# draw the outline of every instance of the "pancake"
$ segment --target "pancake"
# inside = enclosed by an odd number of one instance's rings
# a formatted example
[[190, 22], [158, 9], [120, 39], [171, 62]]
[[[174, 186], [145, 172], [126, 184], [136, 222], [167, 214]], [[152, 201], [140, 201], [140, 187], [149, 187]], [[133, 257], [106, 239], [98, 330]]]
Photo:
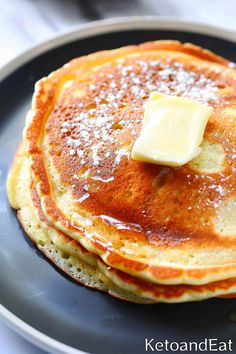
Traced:
[[[236, 264], [235, 225], [227, 221], [228, 202], [232, 200], [230, 213], [235, 204], [235, 159], [233, 154], [235, 143], [231, 133], [236, 124], [227, 110], [234, 108], [235, 92], [235, 72], [226, 61], [195, 47], [169, 42], [158, 42], [100, 53], [75, 60], [37, 84], [33, 107], [28, 117], [25, 133], [27, 153], [31, 159], [31, 168], [45, 216], [59, 229], [77, 240], [88, 250], [99, 255], [107, 265], [156, 283], [176, 284], [181, 283], [200, 284], [235, 276]], [[143, 113], [143, 106], [150, 90], [187, 96], [212, 105], [214, 109], [205, 133], [204, 146], [212, 150], [211, 157], [219, 160], [219, 171], [207, 173], [204, 153], [197, 160], [178, 169], [141, 163], [130, 159], [130, 149], [140, 130]]]
[[[159, 41], [97, 53], [74, 60], [37, 83], [32, 108], [28, 116], [24, 133], [26, 152], [30, 159], [32, 176], [37, 189], [44, 215], [59, 230], [78, 241], [87, 250], [97, 255], [109, 266], [153, 283], [174, 284], [204, 284], [236, 276], [236, 219], [230, 216], [236, 214], [235, 142], [235, 72], [234, 65], [208, 51], [192, 45], [169, 41]], [[135, 161], [129, 157], [132, 145], [140, 132], [145, 104], [150, 92], [156, 90], [166, 94], [188, 97], [212, 106], [214, 110], [206, 129], [201, 154], [194, 161], [179, 168], [164, 167]]]
[[20, 145], [9, 175], [7, 188], [10, 201], [12, 206], [18, 210], [17, 215], [26, 233], [34, 244], [38, 247], [40, 251], [63, 272], [74, 280], [90, 288], [94, 288], [106, 292], [115, 297], [128, 301], [145, 304], [153, 303], [151, 299], [142, 298], [126, 291], [116, 285], [104, 275], [102, 271], [96, 267], [97, 262], [95, 256], [89, 253], [84, 249], [75, 241], [70, 239], [62, 233], [52, 227], [45, 218], [42, 212], [36, 190], [33, 186], [28, 167], [28, 161], [23, 150], [23, 144]]
[[236, 286], [236, 277], [201, 285], [191, 285], [181, 284], [175, 285], [153, 284], [134, 277], [110, 267], [105, 266], [103, 262], [99, 261], [98, 263], [100, 268], [107, 277], [114, 283], [121, 288], [129, 292], [157, 302], [173, 303], [177, 303], [191, 301], [199, 301], [215, 297], [230, 298], [235, 298], [236, 296], [235, 292]]
[[230, 279], [223, 281], [202, 286], [174, 285], [154, 285], [140, 280], [107, 266], [95, 256], [84, 249], [75, 241], [54, 228], [45, 218], [42, 212], [39, 199], [30, 175], [28, 160], [23, 151], [23, 145], [21, 145], [16, 157], [8, 179], [8, 192], [11, 204], [18, 210], [18, 217], [26, 232], [31, 239], [42, 252], [63, 271], [75, 280], [89, 287], [93, 287], [99, 290], [108, 292], [112, 295], [128, 301], [145, 304], [159, 302], [178, 302], [200, 300], [215, 296], [222, 295], [230, 297], [235, 296], [236, 286], [236, 279]]

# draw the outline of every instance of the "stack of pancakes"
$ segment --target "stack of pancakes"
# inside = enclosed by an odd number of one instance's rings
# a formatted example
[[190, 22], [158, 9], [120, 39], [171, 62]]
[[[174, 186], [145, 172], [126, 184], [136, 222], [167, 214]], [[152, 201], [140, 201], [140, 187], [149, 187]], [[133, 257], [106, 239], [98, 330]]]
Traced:
[[[143, 303], [192, 301], [221, 296], [233, 297], [236, 292], [236, 73], [234, 64], [208, 51], [190, 44], [184, 44], [174, 41], [157, 41], [93, 54], [73, 60], [36, 84], [31, 109], [27, 116], [23, 137], [8, 178], [8, 193], [10, 202], [27, 234], [42, 252], [67, 274], [84, 285], [108, 292], [114, 296], [134, 302]], [[151, 164], [132, 160], [131, 151], [134, 142], [140, 134], [146, 101], [152, 91], [190, 98], [213, 107], [213, 112], [206, 127], [200, 155], [186, 165], [177, 168]]]

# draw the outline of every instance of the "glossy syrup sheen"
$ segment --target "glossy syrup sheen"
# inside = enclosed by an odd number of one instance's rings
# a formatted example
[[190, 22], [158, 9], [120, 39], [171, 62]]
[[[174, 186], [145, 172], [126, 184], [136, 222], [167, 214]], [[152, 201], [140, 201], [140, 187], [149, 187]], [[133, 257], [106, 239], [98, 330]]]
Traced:
[[[184, 241], [199, 240], [215, 233], [209, 218], [216, 215], [217, 209], [236, 187], [235, 174], [236, 170], [234, 140], [234, 130], [235, 122], [222, 115], [222, 110], [234, 101], [235, 85], [233, 78], [224, 78], [216, 68], [200, 67], [193, 66], [188, 61], [151, 54], [140, 57], [131, 57], [112, 65], [105, 65], [91, 75], [91, 80], [84, 82], [77, 79], [66, 83], [46, 124], [46, 129], [50, 144], [50, 154], [65, 183], [70, 185], [78, 202], [95, 215], [106, 215], [127, 224], [132, 223], [140, 225], [146, 238], [152, 243], [161, 242], [175, 244]], [[151, 91], [156, 90], [162, 93], [186, 97], [213, 106], [214, 112], [206, 128], [205, 139], [222, 144], [225, 151], [225, 167], [220, 173], [210, 174], [203, 174], [194, 170], [187, 164], [179, 168], [166, 167], [134, 161], [129, 157], [133, 143], [140, 133], [145, 104]], [[217, 236], [207, 241], [217, 242]], [[228, 86], [228, 92], [224, 93], [224, 89]], [[203, 221], [203, 213], [208, 217]]]
[[[1, 299], [4, 306], [33, 326], [62, 342], [88, 352], [110, 353], [110, 342], [114, 349], [113, 353], [121, 352], [127, 354], [134, 352], [138, 354], [143, 353], [143, 332], [150, 338], [155, 337], [157, 332], [159, 340], [169, 338], [180, 342], [187, 332], [190, 339], [200, 341], [214, 332], [214, 336], [221, 338], [234, 338], [235, 330], [235, 324], [228, 320], [228, 314], [236, 308], [235, 300], [228, 300], [219, 299], [172, 306], [168, 306], [159, 304], [155, 306], [138, 306], [108, 298], [104, 301], [105, 295], [100, 296], [84, 287], [77, 286], [60, 275], [43, 259], [35, 254], [35, 248], [22, 237], [16, 237], [19, 231], [19, 226], [9, 209], [4, 208], [5, 212], [2, 216], [2, 239], [3, 245], [1, 249], [2, 291]], [[1, 83], [1, 99], [4, 112], [2, 123], [13, 121], [14, 125], [8, 130], [9, 124], [5, 124], [1, 132], [2, 136], [1, 143], [2, 180], [2, 186], [5, 186], [6, 167], [8, 167], [17, 144], [16, 137], [20, 139], [24, 116], [28, 108], [29, 100], [25, 106], [26, 94], [24, 89], [27, 85], [30, 96], [32, 88], [30, 76], [32, 72], [39, 78], [73, 57], [83, 54], [87, 47], [91, 51], [110, 46], [119, 46], [137, 41], [160, 38], [177, 38], [201, 44], [235, 60], [235, 44], [215, 38], [188, 33], [153, 31], [126, 32], [107, 34], [102, 37], [91, 38], [64, 46], [59, 47], [56, 51], [50, 51], [38, 58], [36, 63], [37, 71], [34, 63], [30, 62], [26, 70], [22, 67], [20, 79], [18, 73], [14, 74], [14, 85], [17, 94], [13, 96], [12, 103], [9, 107], [5, 98], [12, 93], [12, 77]], [[44, 295], [47, 287], [47, 296], [24, 297], [26, 293], [36, 294], [41, 290]], [[26, 300], [17, 306], [12, 295], [12, 290], [18, 298], [23, 298]], [[21, 282], [13, 281], [17, 272], [22, 271], [24, 275]], [[4, 188], [1, 188], [2, 203], [7, 204]], [[39, 270], [42, 275], [42, 282], [35, 275]], [[55, 311], [51, 312], [47, 310], [54, 303]], [[91, 329], [95, 329], [97, 336], [91, 336]], [[121, 342], [117, 333], [121, 333], [123, 340]], [[37, 316], [32, 316], [32, 312], [37, 312]], [[5, 141], [13, 142], [6, 146]], [[101, 332], [100, 327], [108, 329]], [[54, 326], [49, 325], [53, 320]], [[78, 330], [82, 325], [83, 331]], [[21, 258], [21, 254], [28, 255]], [[60, 306], [66, 302], [67, 306]]]

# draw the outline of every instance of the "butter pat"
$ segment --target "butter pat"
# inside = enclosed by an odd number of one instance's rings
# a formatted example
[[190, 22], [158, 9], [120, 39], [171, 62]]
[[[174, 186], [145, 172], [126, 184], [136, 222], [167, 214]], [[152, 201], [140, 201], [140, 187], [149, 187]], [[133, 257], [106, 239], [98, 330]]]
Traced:
[[200, 146], [208, 120], [212, 112], [212, 108], [195, 101], [181, 97], [164, 95], [157, 92], [151, 93], [145, 110], [141, 134], [135, 142], [132, 149], [132, 158], [136, 160], [163, 165], [176, 166], [180, 166], [185, 164], [191, 160], [199, 154], [201, 150]]

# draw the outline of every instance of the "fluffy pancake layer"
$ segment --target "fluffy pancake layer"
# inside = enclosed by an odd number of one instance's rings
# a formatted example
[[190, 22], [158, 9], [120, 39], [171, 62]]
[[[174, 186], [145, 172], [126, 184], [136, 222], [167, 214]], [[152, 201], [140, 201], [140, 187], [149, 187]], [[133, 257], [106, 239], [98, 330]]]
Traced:
[[97, 289], [101, 291], [109, 292], [113, 296], [128, 301], [139, 303], [151, 303], [154, 301], [134, 295], [131, 291], [130, 293], [117, 286], [105, 276], [101, 270], [96, 266], [97, 262], [96, 257], [85, 250], [75, 241], [54, 228], [46, 219], [43, 214], [38, 196], [33, 184], [30, 174], [28, 161], [21, 146], [16, 156], [10, 173], [8, 179], [8, 193], [11, 204], [17, 210], [17, 215], [26, 233], [37, 247], [62, 271], [76, 281], [88, 287]]
[[[18, 216], [27, 233], [40, 249], [62, 270], [85, 285], [95, 287], [127, 300], [144, 303], [192, 301], [217, 296], [232, 296], [236, 291], [235, 283], [236, 271], [236, 156], [235, 152], [236, 140], [236, 75], [235, 66], [226, 60], [198, 47], [173, 41], [158, 41], [93, 54], [72, 61], [37, 83], [31, 110], [27, 116], [22, 150], [16, 158], [8, 179], [8, 193], [11, 205], [19, 210]], [[166, 94], [188, 97], [212, 106], [213, 110], [205, 132], [201, 154], [188, 164], [178, 168], [153, 165], [132, 160], [130, 154], [133, 144], [140, 132], [145, 104], [151, 91], [159, 91]]]
[[[135, 276], [157, 283], [176, 284], [182, 283], [201, 284], [236, 276], [236, 262], [235, 221], [230, 219], [228, 209], [235, 211], [235, 137], [233, 133], [236, 121], [233, 117], [235, 106], [235, 71], [233, 65], [209, 52], [188, 44], [184, 45], [177, 42], [161, 41], [102, 52], [76, 59], [37, 83], [31, 111], [28, 116], [25, 131], [26, 151], [31, 161], [31, 169], [44, 213], [54, 226], [80, 242], [86, 249], [100, 256], [106, 264]], [[140, 131], [144, 106], [149, 93], [154, 90], [175, 95], [182, 95], [210, 104], [214, 109], [205, 133], [202, 154], [195, 161], [180, 168], [171, 168], [133, 161], [130, 157], [130, 151], [133, 143]], [[217, 166], [217, 171], [211, 171]]]
[[18, 210], [18, 217], [25, 231], [30, 238], [43, 253], [56, 265], [64, 272], [75, 280], [89, 287], [95, 288], [127, 301], [145, 304], [159, 302], [165, 302], [170, 303], [174, 302], [195, 301], [222, 295], [233, 296], [236, 289], [236, 279], [230, 279], [201, 286], [181, 285], [157, 285], [146, 282], [106, 266], [98, 257], [88, 252], [75, 241], [53, 227], [46, 219], [42, 211], [39, 198], [30, 174], [28, 159], [23, 150], [23, 146], [21, 146], [16, 157], [8, 179], [8, 192], [11, 204]]

